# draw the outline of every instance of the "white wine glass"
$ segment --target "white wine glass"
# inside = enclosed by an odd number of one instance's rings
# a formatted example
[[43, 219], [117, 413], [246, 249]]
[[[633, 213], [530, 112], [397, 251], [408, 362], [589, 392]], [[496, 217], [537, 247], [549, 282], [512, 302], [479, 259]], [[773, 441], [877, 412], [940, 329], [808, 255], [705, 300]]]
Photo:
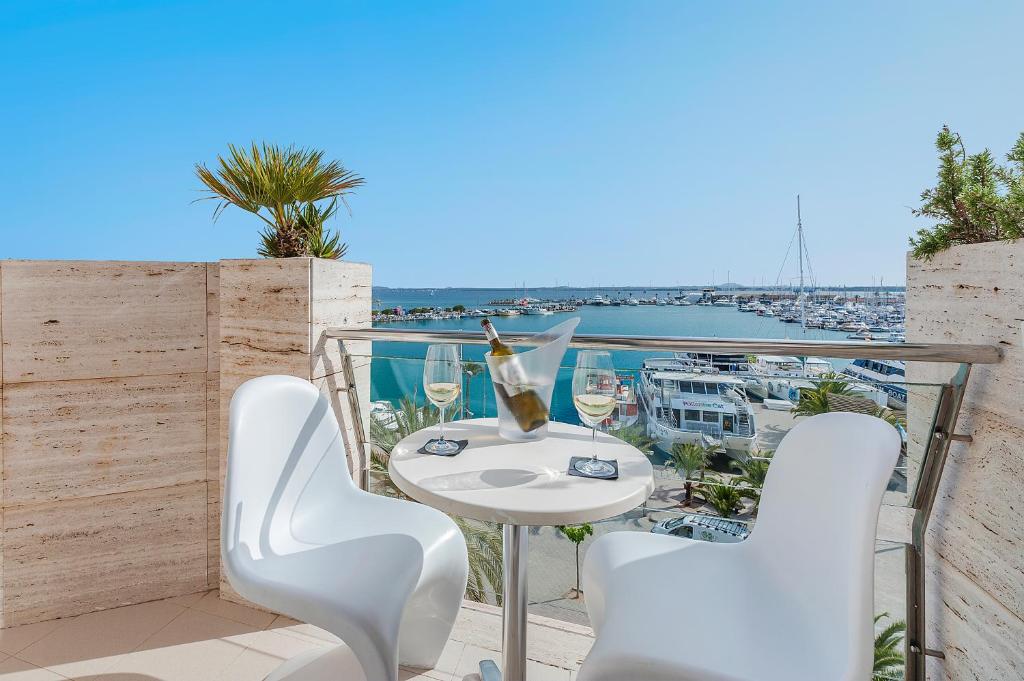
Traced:
[[446, 440], [444, 436], [444, 416], [445, 408], [456, 400], [461, 392], [462, 366], [458, 346], [453, 344], [435, 344], [428, 347], [424, 364], [423, 376], [424, 390], [428, 398], [440, 411], [438, 439], [428, 442], [425, 446], [425, 450], [433, 454], [442, 455], [450, 455], [456, 453], [460, 447], [457, 443]]
[[613, 465], [605, 461], [598, 460], [596, 449], [596, 435], [597, 427], [614, 412], [616, 405], [616, 376], [610, 352], [585, 350], [578, 353], [573, 376], [573, 400], [581, 421], [592, 428], [592, 454], [590, 459], [577, 461], [575, 465], [576, 470], [588, 476], [607, 476], [616, 472]]

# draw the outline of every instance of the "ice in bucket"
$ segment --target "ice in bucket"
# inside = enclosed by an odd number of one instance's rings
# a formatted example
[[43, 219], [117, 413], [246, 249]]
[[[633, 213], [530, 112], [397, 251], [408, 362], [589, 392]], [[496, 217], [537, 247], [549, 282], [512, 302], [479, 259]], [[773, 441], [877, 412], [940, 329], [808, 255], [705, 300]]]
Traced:
[[512, 355], [494, 357], [490, 351], [485, 356], [490, 372], [498, 406], [499, 434], [505, 439], [523, 441], [543, 439], [547, 434], [547, 424], [556, 376], [574, 331], [580, 320], [573, 318], [557, 325], [534, 338], [539, 347]]

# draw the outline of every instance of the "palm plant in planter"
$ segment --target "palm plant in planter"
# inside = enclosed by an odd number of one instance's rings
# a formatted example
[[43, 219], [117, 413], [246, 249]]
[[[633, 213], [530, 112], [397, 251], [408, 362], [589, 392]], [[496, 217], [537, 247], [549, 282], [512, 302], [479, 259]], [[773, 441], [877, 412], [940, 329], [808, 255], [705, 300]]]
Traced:
[[247, 148], [230, 145], [227, 158], [219, 156], [215, 171], [196, 163], [195, 172], [206, 189], [200, 200], [215, 200], [214, 221], [227, 207], [232, 205], [254, 214], [264, 222], [258, 254], [267, 258], [301, 257], [342, 258], [348, 246], [341, 242], [339, 233], [330, 231], [324, 223], [337, 213], [339, 202], [345, 205], [345, 197], [364, 183], [363, 179], [347, 169], [338, 161], [324, 161], [324, 151], [254, 143]]

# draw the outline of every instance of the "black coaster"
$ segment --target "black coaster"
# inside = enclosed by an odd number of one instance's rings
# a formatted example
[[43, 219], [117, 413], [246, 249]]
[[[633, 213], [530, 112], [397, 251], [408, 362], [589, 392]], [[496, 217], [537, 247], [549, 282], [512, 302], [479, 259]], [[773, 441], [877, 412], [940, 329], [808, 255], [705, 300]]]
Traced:
[[425, 447], [430, 443], [439, 441], [435, 438], [430, 440], [422, 447], [417, 452], [421, 454], [433, 456], [441, 456], [448, 457], [455, 456], [464, 451], [468, 444], [468, 440], [458, 440], [446, 439], [446, 441], [458, 445], [458, 448], [450, 453], [440, 454], [428, 451]]
[[587, 478], [613, 480], [618, 478], [619, 469], [617, 460], [599, 460], [611, 464], [614, 470], [608, 474], [596, 475], [590, 475], [576, 469], [576, 462], [589, 460], [593, 457], [571, 457], [569, 465], [568, 474], [574, 476]]

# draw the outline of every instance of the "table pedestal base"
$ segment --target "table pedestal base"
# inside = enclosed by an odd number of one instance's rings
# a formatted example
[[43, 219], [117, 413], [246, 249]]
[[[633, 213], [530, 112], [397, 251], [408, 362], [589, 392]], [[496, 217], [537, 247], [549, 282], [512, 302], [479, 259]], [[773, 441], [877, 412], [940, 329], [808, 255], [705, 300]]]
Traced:
[[481, 661], [480, 668], [482, 681], [525, 681], [526, 675], [527, 610], [528, 598], [527, 569], [528, 543], [528, 527], [507, 524], [503, 526], [503, 621], [502, 654], [503, 669], [500, 673], [492, 660]]

